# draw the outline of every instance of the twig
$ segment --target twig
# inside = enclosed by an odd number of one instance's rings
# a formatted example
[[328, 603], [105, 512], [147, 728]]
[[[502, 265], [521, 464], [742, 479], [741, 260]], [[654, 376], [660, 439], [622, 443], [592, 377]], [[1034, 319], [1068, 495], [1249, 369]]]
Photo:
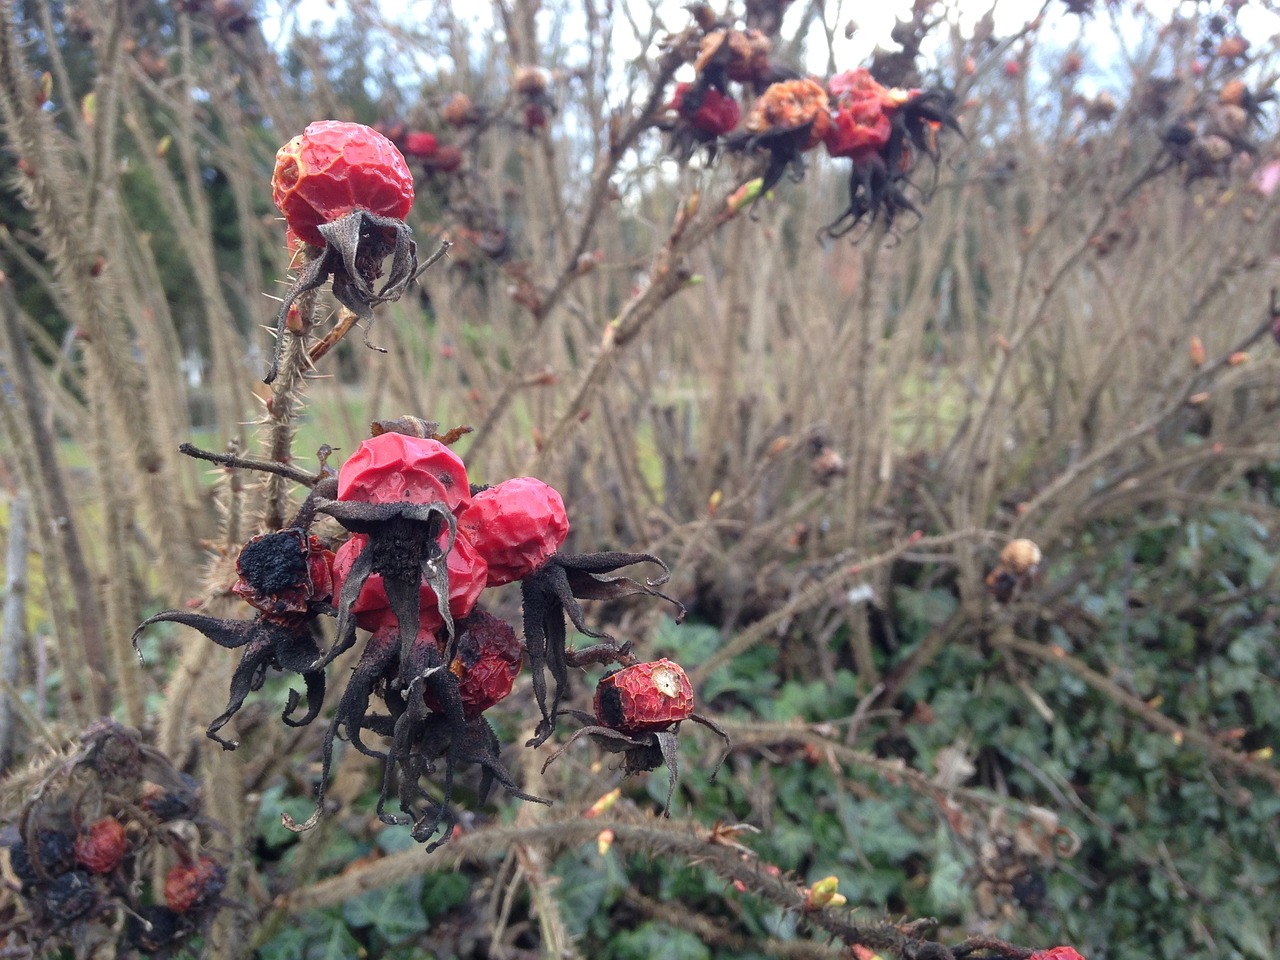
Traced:
[[1139, 716], [1150, 726], [1169, 735], [1177, 742], [1188, 741], [1207, 753], [1211, 759], [1246, 775], [1261, 778], [1280, 791], [1280, 771], [1257, 761], [1245, 754], [1225, 746], [1200, 730], [1178, 723], [1107, 677], [1090, 668], [1080, 660], [1057, 648], [1027, 641], [1015, 635], [1011, 626], [1003, 625], [991, 635], [992, 642], [998, 646], [1066, 669], [1127, 710]]
[[[11, 688], [17, 686], [21, 652], [27, 643], [25, 624], [27, 588], [27, 556], [28, 550], [27, 527], [28, 497], [22, 492], [9, 501], [9, 521], [7, 535], [5, 593], [2, 624], [0, 628], [0, 680]], [[0, 704], [0, 772], [6, 771], [12, 762], [15, 737], [15, 706], [7, 696]]]
[[785, 604], [744, 630], [723, 646], [706, 661], [690, 672], [690, 679], [696, 685], [702, 683], [711, 672], [762, 640], [796, 614], [829, 598], [831, 592], [849, 580], [861, 577], [869, 570], [892, 562], [909, 550], [934, 547], [988, 537], [987, 531], [970, 529], [933, 537], [910, 538], [884, 552], [852, 564], [841, 564], [839, 568], [800, 592]]
[[[497, 856], [517, 845], [531, 845], [550, 851], [586, 843], [607, 829], [613, 832], [615, 845], [657, 857], [681, 857], [695, 860], [730, 882], [736, 882], [763, 899], [796, 913], [806, 922], [850, 945], [859, 944], [909, 960], [954, 960], [955, 954], [946, 946], [923, 939], [919, 931], [933, 927], [933, 921], [920, 921], [905, 929], [889, 923], [854, 923], [846, 911], [807, 908], [805, 890], [792, 880], [764, 869], [765, 865], [742, 845], [716, 842], [714, 832], [690, 824], [654, 819], [639, 822], [619, 819], [586, 820], [573, 811], [564, 819], [530, 827], [492, 827], [461, 835], [430, 854], [415, 849], [393, 854], [375, 862], [352, 867], [342, 874], [289, 894], [280, 901], [279, 906], [293, 915], [338, 904], [362, 892], [386, 887], [424, 873], [453, 869], [460, 863]], [[1013, 947], [1006, 956], [1028, 957], [1031, 951]]]
[[[693, 212], [704, 205], [695, 198], [682, 205], [665, 244], [651, 268], [647, 285], [624, 305], [618, 316], [607, 327], [599, 349], [584, 375], [567, 407], [547, 434], [545, 443], [525, 467], [525, 473], [537, 476], [545, 453], [562, 449], [570, 430], [574, 427], [626, 346], [635, 339], [662, 305], [687, 286], [693, 276], [684, 263], [684, 258], [738, 214], [738, 207], [730, 205], [733, 198], [743, 187], [739, 186], [710, 202], [698, 213]], [[752, 181], [764, 161], [756, 161], [743, 183]]]
[[311, 488], [320, 479], [316, 475], [305, 472], [286, 463], [243, 457], [232, 454], [221, 454], [201, 449], [190, 443], [181, 443], [178, 449], [180, 453], [194, 458], [208, 461], [224, 467], [262, 472], [279, 476]]

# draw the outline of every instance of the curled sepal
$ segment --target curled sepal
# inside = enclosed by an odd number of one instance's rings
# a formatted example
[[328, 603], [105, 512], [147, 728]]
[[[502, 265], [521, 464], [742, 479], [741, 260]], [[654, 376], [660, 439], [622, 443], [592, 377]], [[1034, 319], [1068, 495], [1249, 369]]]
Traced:
[[[581, 711], [565, 710], [560, 715], [567, 713], [586, 724], [578, 730], [554, 753], [543, 763], [543, 773], [571, 745], [584, 736], [588, 737], [599, 747], [607, 752], [623, 754], [623, 770], [626, 775], [654, 770], [666, 763], [669, 775], [668, 791], [663, 810], [663, 816], [668, 817], [679, 775], [678, 744], [678, 722], [668, 730], [628, 734], [597, 723], [594, 717]], [[698, 721], [709, 725], [727, 739], [727, 735], [712, 722], [700, 717]], [[717, 774], [723, 759], [723, 755], [715, 767]]]
[[[550, 802], [522, 791], [500, 761], [500, 742], [483, 717], [467, 718], [456, 676], [448, 670], [435, 644], [418, 643], [411, 649], [410, 680], [403, 702], [405, 707], [396, 719], [377, 808], [380, 819], [389, 824], [411, 824], [411, 835], [430, 851], [447, 841], [457, 820], [452, 805], [454, 779], [460, 764], [478, 764], [481, 768], [480, 799], [484, 803], [495, 781], [519, 799], [543, 803]], [[440, 761], [444, 764], [439, 799], [424, 781], [435, 775]], [[387, 800], [398, 794], [400, 815], [386, 812]], [[428, 701], [439, 709], [427, 709]]]
[[[634, 662], [630, 655], [630, 641], [619, 643], [606, 633], [595, 631], [587, 625], [578, 599], [612, 600], [640, 594], [661, 597], [675, 606], [677, 623], [683, 619], [685, 611], [682, 603], [656, 589], [668, 580], [669, 571], [665, 563], [652, 554], [626, 552], [605, 552], [590, 554], [553, 554], [541, 567], [521, 580], [525, 636], [535, 697], [543, 717], [528, 745], [536, 747], [547, 740], [554, 731], [554, 718], [568, 681], [568, 666]], [[624, 576], [608, 576], [618, 569], [640, 563], [655, 563], [661, 568], [660, 576], [643, 582]], [[567, 648], [566, 616], [578, 631], [601, 642], [577, 652]], [[547, 702], [546, 672], [556, 681], [551, 703]]]
[[[408, 651], [418, 631], [420, 619], [419, 585], [426, 583], [435, 593], [439, 613], [447, 634], [446, 657], [453, 658], [454, 626], [449, 606], [449, 584], [446, 558], [457, 536], [457, 520], [444, 501], [425, 503], [371, 503], [360, 500], [317, 500], [315, 510], [332, 516], [351, 532], [368, 535], [368, 542], [356, 557], [337, 597], [338, 641], [317, 666], [326, 664], [355, 643], [353, 608], [369, 576], [381, 575], [389, 604], [399, 626], [402, 668], [409, 663]], [[438, 541], [446, 528], [449, 534], [443, 546]], [[402, 673], [402, 680], [407, 684], [410, 675]]]
[[[326, 243], [319, 255], [307, 261], [298, 277], [282, 299], [277, 318], [277, 340], [275, 353], [264, 382], [269, 384], [276, 378], [287, 329], [289, 311], [301, 295], [321, 287], [332, 275], [335, 298], [362, 319], [372, 320], [372, 307], [378, 304], [399, 299], [417, 272], [417, 254], [411, 231], [404, 222], [357, 208], [349, 213], [317, 228]], [[382, 272], [382, 263], [388, 255], [392, 256], [392, 266], [385, 282], [375, 290], [375, 285]]]
[[308, 615], [283, 620], [264, 614], [253, 620], [233, 620], [217, 618], [191, 611], [169, 610], [156, 615], [143, 622], [134, 633], [135, 650], [139, 634], [148, 626], [157, 622], [174, 622], [196, 629], [218, 645], [231, 649], [244, 648], [243, 656], [231, 679], [229, 699], [226, 710], [207, 727], [207, 735], [227, 749], [235, 749], [239, 742], [222, 738], [217, 732], [241, 709], [249, 693], [261, 687], [267, 669], [272, 668], [302, 674], [307, 685], [308, 711], [303, 718], [292, 722], [289, 718], [299, 701], [299, 695], [292, 690], [285, 710], [286, 720], [296, 727], [312, 721], [322, 709], [324, 690], [323, 676], [312, 668], [319, 654], [315, 617]]

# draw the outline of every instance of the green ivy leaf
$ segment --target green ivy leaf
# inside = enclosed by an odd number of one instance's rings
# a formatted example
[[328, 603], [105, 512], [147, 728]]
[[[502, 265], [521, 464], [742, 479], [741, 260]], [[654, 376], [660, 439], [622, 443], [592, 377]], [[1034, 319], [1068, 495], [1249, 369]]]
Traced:
[[422, 879], [417, 877], [388, 888], [368, 891], [346, 901], [342, 907], [342, 915], [347, 924], [356, 928], [372, 927], [388, 943], [397, 943], [428, 929], [429, 922], [422, 905]]

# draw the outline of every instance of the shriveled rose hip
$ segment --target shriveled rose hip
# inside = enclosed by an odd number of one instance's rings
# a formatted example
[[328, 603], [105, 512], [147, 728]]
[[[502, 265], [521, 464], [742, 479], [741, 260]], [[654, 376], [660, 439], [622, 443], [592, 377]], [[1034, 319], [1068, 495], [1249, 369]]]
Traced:
[[374, 503], [412, 502], [417, 503], [444, 502], [454, 513], [465, 509], [472, 499], [464, 462], [449, 448], [437, 440], [387, 432], [364, 441], [339, 470], [338, 499]]
[[82, 830], [75, 842], [76, 861], [90, 873], [99, 874], [111, 873], [123, 860], [128, 850], [127, 836], [123, 826], [115, 817], [106, 817], [96, 821]]
[[[482, 610], [474, 610], [466, 619], [458, 622], [457, 654], [449, 669], [459, 679], [459, 690], [466, 717], [473, 719], [509, 695], [523, 660], [523, 648], [512, 627], [505, 621]], [[424, 699], [428, 707], [438, 712], [443, 709], [424, 687]]]
[[202, 856], [197, 861], [175, 865], [168, 873], [164, 885], [164, 895], [167, 906], [177, 913], [184, 913], [206, 906], [222, 892], [226, 883], [226, 869], [209, 857]]
[[569, 531], [569, 523], [562, 498], [556, 490], [537, 478], [521, 477], [501, 482], [476, 494], [468, 508], [458, 515], [458, 528], [469, 536], [488, 565], [488, 586], [498, 586], [519, 580], [543, 565], [563, 544]]
[[597, 686], [594, 702], [596, 717], [600, 724], [627, 734], [664, 730], [676, 722], [688, 719], [695, 712], [692, 686], [683, 669], [677, 664], [665, 658], [658, 661], [636, 664], [606, 675]]
[[410, 210], [414, 199], [413, 178], [403, 157], [388, 138], [363, 124], [326, 120], [313, 123], [278, 150], [272, 180], [273, 200], [285, 217], [287, 224], [302, 240], [319, 248], [326, 244], [318, 228], [360, 208], [379, 216], [402, 220]]

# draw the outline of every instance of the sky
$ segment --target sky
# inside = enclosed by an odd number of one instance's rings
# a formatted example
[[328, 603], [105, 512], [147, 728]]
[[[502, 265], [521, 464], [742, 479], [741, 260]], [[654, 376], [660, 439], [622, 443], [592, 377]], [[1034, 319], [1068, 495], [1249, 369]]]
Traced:
[[[1084, 19], [1067, 13], [1062, 0], [1047, 0], [1048, 15], [1037, 40], [1051, 48], [1064, 49], [1079, 38], [1092, 61], [1105, 73], [1108, 63], [1116, 63], [1122, 41], [1134, 42], [1141, 35], [1139, 20], [1127, 12], [1114, 20], [1105, 12], [1106, 0], [1094, 0], [1100, 13]], [[834, 32], [834, 60], [841, 69], [864, 63], [877, 45], [894, 46], [888, 38], [898, 15], [909, 11], [910, 0], [827, 0]], [[263, 27], [268, 39], [282, 42], [294, 25], [332, 24], [347, 12], [347, 0], [265, 0]], [[1264, 0], [1248, 0], [1237, 16], [1243, 32], [1255, 45], [1274, 41], [1280, 32], [1280, 15], [1262, 8]], [[995, 0], [994, 9], [996, 37], [1013, 35], [1041, 11], [1042, 3], [1031, 0]], [[436, 0], [357, 0], [363, 7], [374, 6], [391, 22], [412, 23], [432, 8]], [[947, 5], [966, 31], [993, 6], [989, 0], [952, 0]], [[1191, 15], [1196, 5], [1188, 0], [1140, 0], [1159, 20], [1166, 21], [1175, 10]], [[677, 29], [688, 23], [684, 0], [655, 0], [666, 25]], [[615, 50], [621, 59], [632, 59], [641, 51], [633, 44], [621, 14], [616, 14]], [[816, 36], [810, 46], [811, 60], [804, 68], [818, 74], [826, 72], [826, 45]], [[477, 24], [491, 24], [491, 5], [481, 0], [455, 4], [455, 10], [472, 11]], [[615, 0], [618, 5], [627, 4], [638, 22], [646, 23], [651, 0]], [[795, 0], [788, 12], [789, 20], [797, 20], [807, 3]], [[720, 10], [726, 0], [710, 0]]]

